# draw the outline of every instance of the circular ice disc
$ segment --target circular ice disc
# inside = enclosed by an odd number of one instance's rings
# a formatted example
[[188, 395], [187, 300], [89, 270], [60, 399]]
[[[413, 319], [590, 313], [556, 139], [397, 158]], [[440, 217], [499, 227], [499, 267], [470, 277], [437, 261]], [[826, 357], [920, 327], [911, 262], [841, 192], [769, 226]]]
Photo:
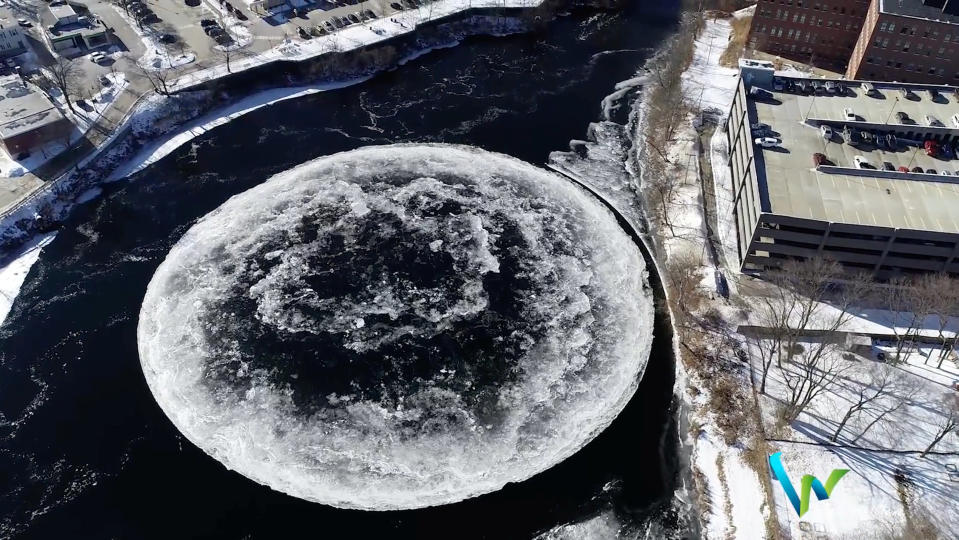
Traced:
[[367, 148], [320, 158], [283, 173], [231, 199], [196, 223], [174, 246], [150, 282], [140, 313], [138, 344], [145, 379], [163, 411], [188, 439], [232, 470], [289, 495], [339, 507], [375, 510], [408, 509], [460, 501], [530, 477], [569, 457], [613, 421], [635, 391], [647, 361], [652, 337], [652, 303], [640, 250], [601, 202], [565, 179], [516, 159], [468, 147], [440, 145], [394, 145]]

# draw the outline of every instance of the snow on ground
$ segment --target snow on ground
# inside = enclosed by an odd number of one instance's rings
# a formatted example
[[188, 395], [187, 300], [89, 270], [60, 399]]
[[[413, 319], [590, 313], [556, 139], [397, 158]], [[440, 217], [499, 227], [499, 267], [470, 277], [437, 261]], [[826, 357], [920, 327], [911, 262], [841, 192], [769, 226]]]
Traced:
[[[765, 514], [770, 510], [766, 508], [764, 492], [757, 474], [745, 461], [743, 448], [727, 445], [717, 427], [707, 418], [695, 418], [709, 410], [707, 393], [685, 396], [694, 406], [693, 418], [703, 426], [695, 436], [692, 459], [695, 469], [701, 472], [710, 501], [709, 508], [704, 508], [704, 538], [761, 538], [765, 536]], [[717, 287], [716, 273], [722, 270], [713, 266], [705, 255], [706, 230], [698, 153], [699, 135], [695, 129], [701, 118], [691, 115], [688, 124], [679, 129], [669, 151], [669, 158], [680, 181], [669, 214], [675, 235], [664, 225], [660, 234], [669, 259], [684, 252], [697, 257], [700, 262], [703, 288], [709, 291]], [[701, 33], [696, 39], [692, 62], [683, 76], [683, 90], [687, 100], [695, 107], [720, 117], [727, 112], [738, 82], [737, 71], [718, 65], [732, 28], [727, 20], [707, 18]]]
[[37, 260], [43, 247], [51, 242], [57, 233], [48, 233], [33, 238], [10, 257], [0, 262], [0, 325], [5, 320], [22, 285], [31, 267]]
[[[0, 145], [0, 178], [7, 177], [5, 178], [19, 177], [41, 166], [64, 150], [67, 147], [63, 141], [51, 141], [32, 151], [29, 156], [22, 159], [12, 156], [7, 152], [6, 148]], [[77, 132], [71, 139], [76, 140]]]
[[710, 19], [706, 23], [702, 32], [696, 41], [696, 46], [692, 63], [684, 76], [684, 91], [690, 101], [701, 109], [715, 108], [725, 114], [731, 105], [733, 95], [738, 82], [738, 70], [719, 65], [719, 58], [723, 53], [730, 38], [731, 26], [727, 20], [719, 19]]
[[[928, 365], [923, 363], [925, 357], [913, 353], [904, 366], [895, 366], [857, 355], [848, 355], [847, 359], [839, 358], [840, 352], [831, 351], [831, 356], [844, 372], [835, 384], [815, 399], [786, 432], [776, 437], [796, 441], [827, 444], [850, 406], [858, 402], [860, 391], [864, 389], [870, 396], [876, 386], [875, 376], [883, 370], [889, 370], [892, 383], [884, 396], [871, 403], [872, 408], [848, 420], [836, 442], [841, 444], [879, 450], [908, 451], [922, 451], [928, 446], [946, 416], [938, 405], [939, 398], [948, 396], [959, 400], [959, 394], [949, 386], [952, 381], [959, 378], [959, 368], [950, 359], [943, 363], [943, 369], [937, 369], [935, 360]], [[759, 397], [767, 433], [775, 433], [777, 407], [788, 398], [789, 392], [781, 372], [774, 362], [769, 371], [765, 396]], [[938, 452], [959, 452], [959, 436], [947, 436], [934, 449]], [[749, 355], [753, 359], [756, 381], [761, 378], [761, 365], [756, 351]], [[809, 351], [816, 343], [802, 342], [802, 346]], [[788, 363], [783, 367], [795, 374], [795, 369]]]
[[[50, 93], [52, 100], [64, 116], [71, 120], [81, 134], [86, 133], [116, 100], [121, 95], [128, 85], [128, 81], [125, 74], [117, 72], [104, 75], [112, 84], [103, 87], [95, 94], [88, 99], [84, 99], [85, 105], [78, 104], [76, 98], [72, 100], [74, 111], [70, 110], [61, 94], [55, 89]], [[71, 139], [75, 141], [76, 137]]]
[[[906, 520], [905, 509], [901, 497], [907, 500], [912, 520], [923, 514], [938, 526], [943, 538], [958, 538], [959, 532], [959, 475], [955, 472], [959, 456], [928, 456], [922, 459], [916, 454], [903, 454], [791, 443], [774, 443], [776, 451], [781, 451], [784, 467], [793, 485], [798, 487], [803, 475], [811, 474], [824, 482], [832, 470], [838, 468], [851, 470], [838, 483], [827, 500], [820, 501], [811, 495], [809, 511], [800, 519], [776, 479], [773, 488], [779, 521], [790, 533], [792, 538], [878, 538], [884, 533], [902, 531]], [[895, 477], [897, 469], [905, 474], [908, 483], [901, 489]]]
[[[149, 166], [191, 140], [215, 128], [252, 111], [278, 102], [311, 94], [345, 87], [365, 81], [368, 77], [348, 81], [272, 89], [254, 94], [192, 120], [178, 127], [173, 131], [153, 141], [119, 167], [109, 176], [108, 181], [118, 180], [131, 175]], [[150, 115], [137, 119], [138, 122], [150, 122]]]
[[116, 12], [139, 37], [144, 46], [146, 52], [137, 60], [137, 64], [143, 68], [157, 71], [177, 67], [191, 63], [195, 61], [194, 53], [170, 54], [162, 44], [152, 35], [143, 29], [119, 6], [113, 6]]

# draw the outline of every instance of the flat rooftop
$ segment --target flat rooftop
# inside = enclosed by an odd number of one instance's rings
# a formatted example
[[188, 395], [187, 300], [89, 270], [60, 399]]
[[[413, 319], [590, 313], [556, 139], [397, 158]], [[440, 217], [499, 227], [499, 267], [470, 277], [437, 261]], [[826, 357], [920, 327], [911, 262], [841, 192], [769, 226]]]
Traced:
[[[953, 138], [959, 135], [959, 129], [952, 125], [950, 116], [959, 112], [959, 102], [949, 88], [940, 87], [940, 98], [934, 103], [920, 85], [906, 85], [916, 90], [913, 100], [901, 98], [897, 83], [873, 83], [878, 91], [871, 98], [859, 88], [860, 82], [835, 81], [846, 86], [843, 94], [802, 95], [786, 92], [773, 92], [775, 99], [764, 101], [748, 98], [751, 121], [766, 122], [782, 141], [782, 148], [766, 150], [754, 145], [761, 184], [765, 182], [764, 210], [787, 216], [862, 225], [959, 233], [959, 175], [959, 161], [927, 156], [921, 146], [902, 144], [908, 132], [913, 132], [914, 141], [921, 141], [929, 129]], [[884, 149], [871, 144], [846, 145], [840, 133], [846, 125], [881, 133], [896, 133], [901, 140], [896, 149]], [[881, 172], [885, 161], [897, 167], [946, 170], [954, 176]], [[815, 168], [812, 155], [821, 152], [838, 168], [827, 171]], [[934, 128], [926, 126], [922, 120], [925, 114], [936, 115], [946, 127]], [[878, 170], [854, 169], [853, 158], [861, 155]], [[830, 141], [824, 140], [818, 127], [820, 123], [828, 124], [836, 132]], [[906, 112], [917, 124], [897, 124], [896, 111]], [[851, 108], [860, 119], [856, 122], [845, 122], [844, 108]]]
[[16, 74], [0, 78], [0, 136], [4, 139], [27, 132], [62, 119], [62, 115], [45, 96], [35, 92], [28, 88]]
[[941, 7], [936, 7], [924, 4], [922, 0], [880, 0], [880, 12], [907, 17], [911, 17], [953, 24], [959, 24], [959, 16], [943, 12]]

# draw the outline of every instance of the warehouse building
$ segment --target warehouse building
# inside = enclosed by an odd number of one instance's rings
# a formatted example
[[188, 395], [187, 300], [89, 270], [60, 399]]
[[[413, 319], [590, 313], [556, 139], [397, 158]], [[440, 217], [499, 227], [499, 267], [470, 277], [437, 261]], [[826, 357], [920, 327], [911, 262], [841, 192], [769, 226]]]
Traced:
[[[959, 95], [954, 87], [837, 80], [742, 76], [724, 129], [730, 151], [728, 155], [739, 262], [744, 273], [761, 273], [789, 258], [831, 257], [851, 270], [871, 272], [879, 280], [918, 272], [945, 271], [959, 274], [959, 160], [954, 158], [959, 133]], [[755, 143], [760, 137], [774, 138], [769, 149]], [[759, 73], [763, 66], [752, 65], [748, 70]], [[768, 94], [753, 89], [766, 85]]]
[[29, 153], [52, 141], [65, 139], [73, 130], [73, 124], [62, 115], [46, 97], [30, 88], [16, 75], [0, 77], [0, 138], [9, 155], [15, 158], [22, 153]]

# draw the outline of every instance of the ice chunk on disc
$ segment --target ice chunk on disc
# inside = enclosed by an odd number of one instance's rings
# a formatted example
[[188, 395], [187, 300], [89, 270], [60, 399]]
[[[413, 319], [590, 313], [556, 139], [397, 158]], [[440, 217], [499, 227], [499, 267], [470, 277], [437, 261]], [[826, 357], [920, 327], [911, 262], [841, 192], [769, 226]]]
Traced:
[[192, 227], [172, 249], [150, 282], [141, 310], [137, 337], [144, 375], [161, 408], [188, 439], [232, 470], [289, 495], [339, 507], [375, 510], [407, 509], [450, 503], [493, 491], [542, 471], [570, 456], [611, 423], [634, 393], [647, 361], [652, 337], [653, 308], [641, 252], [602, 203], [563, 178], [515, 159], [469, 147], [440, 145], [397, 145], [363, 148], [303, 164], [227, 201]]

